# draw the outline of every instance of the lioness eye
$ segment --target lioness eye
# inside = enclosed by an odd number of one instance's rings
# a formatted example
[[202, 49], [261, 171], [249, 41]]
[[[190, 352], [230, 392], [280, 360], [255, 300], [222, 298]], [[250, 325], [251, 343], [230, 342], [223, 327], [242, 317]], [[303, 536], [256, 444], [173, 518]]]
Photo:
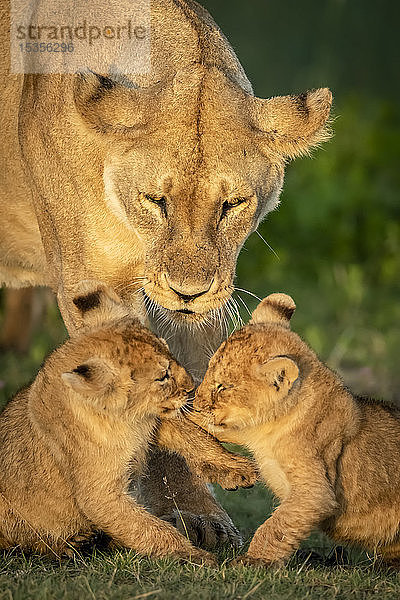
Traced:
[[225, 200], [222, 206], [221, 219], [225, 217], [228, 212], [232, 209], [238, 206], [246, 201], [246, 198], [238, 197], [240, 198], [234, 198], [229, 200]]
[[158, 206], [161, 210], [161, 211], [165, 217], [167, 213], [167, 201], [166, 197], [162, 196], [161, 197], [153, 196], [149, 194], [143, 194], [144, 198], [150, 202]]
[[169, 379], [169, 374], [168, 369], [160, 378], [156, 378], [155, 381], [165, 382], [166, 381]]
[[217, 392], [220, 392], [225, 390], [226, 388], [222, 385], [224, 384], [219, 384], [216, 389]]

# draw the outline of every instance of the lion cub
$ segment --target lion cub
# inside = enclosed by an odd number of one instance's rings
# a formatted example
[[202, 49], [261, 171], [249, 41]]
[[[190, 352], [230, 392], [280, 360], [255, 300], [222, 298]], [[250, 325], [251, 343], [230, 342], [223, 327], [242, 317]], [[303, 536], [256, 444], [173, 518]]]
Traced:
[[254, 483], [256, 476], [251, 462], [225, 451], [220, 444], [195, 425], [177, 415], [193, 390], [192, 379], [172, 357], [165, 344], [128, 315], [118, 297], [100, 284], [94, 290], [81, 292], [74, 302], [88, 326], [49, 356], [32, 385], [18, 394], [9, 404], [0, 417], [0, 549], [16, 546], [58, 556], [73, 551], [74, 544], [101, 530], [121, 545], [156, 557], [172, 554], [195, 561], [215, 562], [212, 555], [195, 547], [171, 525], [150, 514], [128, 494], [128, 488], [143, 470], [149, 444], [156, 440], [163, 448], [182, 454], [196, 473], [229, 488]]
[[267, 564], [286, 560], [313, 529], [319, 527], [334, 539], [357, 544], [379, 553], [388, 562], [400, 558], [400, 411], [377, 401], [356, 398], [347, 390], [338, 376], [324, 365], [298, 335], [289, 330], [289, 321], [295, 309], [294, 300], [283, 294], [273, 294], [261, 302], [254, 312], [250, 324], [231, 336], [216, 352], [196, 396], [192, 418], [219, 439], [244, 445], [253, 453], [263, 479], [281, 501], [280, 506], [256, 532], [247, 553], [238, 560], [245, 563], [260, 562]]

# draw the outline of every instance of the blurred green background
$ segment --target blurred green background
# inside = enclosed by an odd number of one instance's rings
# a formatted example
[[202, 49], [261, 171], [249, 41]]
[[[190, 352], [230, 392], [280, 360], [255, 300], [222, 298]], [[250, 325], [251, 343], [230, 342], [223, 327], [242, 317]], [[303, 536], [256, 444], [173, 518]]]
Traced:
[[[208, 8], [234, 47], [254, 87], [256, 95], [262, 97], [299, 92], [318, 87], [330, 87], [334, 95], [334, 137], [310, 158], [298, 159], [288, 166], [280, 207], [265, 220], [259, 231], [275, 251], [279, 260], [255, 233], [249, 238], [239, 259], [237, 285], [263, 297], [272, 291], [285, 291], [294, 297], [298, 308], [292, 325], [334, 369], [339, 370], [356, 393], [376, 395], [400, 401], [400, 371], [399, 367], [400, 335], [400, 105], [400, 55], [397, 30], [400, 19], [400, 3], [391, 0], [252, 0], [248, 2], [203, 0], [203, 4]], [[257, 303], [246, 294], [238, 293], [248, 304], [251, 310]]]
[[[260, 232], [277, 254], [278, 259], [255, 233], [248, 240], [239, 258], [237, 286], [263, 296], [273, 291], [285, 291], [293, 296], [299, 308], [292, 325], [332, 367], [340, 371], [354, 391], [400, 401], [400, 370], [397, 363], [400, 346], [400, 220], [399, 183], [400, 129], [398, 24], [400, 20], [400, 3], [386, 0], [252, 0], [245, 2], [226, 0], [203, 0], [203, 4], [211, 13], [234, 47], [258, 95], [262, 97], [291, 93], [322, 86], [330, 86], [334, 95], [334, 138], [309, 158], [299, 159], [288, 166], [281, 206], [260, 226]], [[64, 338], [65, 332], [54, 307], [50, 306], [26, 358], [10, 353], [2, 355], [0, 367], [0, 401], [4, 402], [9, 395], [34, 375], [47, 352]], [[238, 292], [235, 297], [241, 296], [251, 310], [257, 303], [250, 295]]]

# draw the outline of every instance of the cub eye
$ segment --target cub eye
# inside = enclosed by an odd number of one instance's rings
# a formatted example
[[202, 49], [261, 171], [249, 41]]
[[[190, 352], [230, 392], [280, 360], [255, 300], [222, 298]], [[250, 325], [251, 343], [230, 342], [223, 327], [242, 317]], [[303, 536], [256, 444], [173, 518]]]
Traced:
[[159, 378], [156, 378], [155, 381], [164, 382], [168, 380], [170, 376], [169, 373], [168, 369], [164, 374], [164, 375]]
[[229, 200], [225, 200], [222, 205], [221, 219], [225, 217], [229, 211], [238, 206], [244, 203], [248, 199], [241, 197], [237, 197], [239, 198], [234, 198]]
[[224, 384], [219, 384], [216, 389], [217, 392], [221, 392], [225, 390], [226, 388], [222, 385]]
[[167, 200], [165, 196], [153, 196], [149, 194], [143, 194], [143, 197], [150, 202], [158, 206], [161, 210], [161, 211], [165, 217], [167, 213], [166, 206], [167, 208]]

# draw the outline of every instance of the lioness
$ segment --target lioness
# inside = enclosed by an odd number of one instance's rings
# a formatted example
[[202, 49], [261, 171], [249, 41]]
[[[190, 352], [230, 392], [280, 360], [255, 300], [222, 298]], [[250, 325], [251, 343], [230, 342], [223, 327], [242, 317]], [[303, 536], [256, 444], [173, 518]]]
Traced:
[[129, 316], [123, 317], [124, 309], [114, 293], [98, 286], [91, 294], [79, 295], [76, 300], [90, 326], [55, 351], [46, 361], [32, 385], [18, 394], [9, 404], [0, 417], [0, 548], [16, 546], [59, 556], [74, 549], [77, 536], [81, 540], [101, 529], [120, 545], [157, 556], [172, 554], [191, 560], [213, 563], [214, 559], [205, 551], [196, 548], [171, 525], [150, 514], [128, 494], [129, 487], [143, 471], [149, 446], [154, 441], [168, 451], [182, 453], [195, 473], [229, 488], [255, 483], [255, 471], [249, 460], [231, 454], [198, 427], [178, 415], [193, 388], [193, 380], [172, 357], [165, 344]]
[[254, 312], [250, 324], [234, 334], [224, 343], [211, 360], [204, 380], [196, 393], [194, 420], [204, 426], [219, 439], [244, 445], [252, 451], [264, 480], [281, 502], [280, 506], [256, 532], [247, 553], [238, 560], [245, 563], [276, 563], [288, 558], [313, 529], [318, 527], [337, 540], [356, 544], [382, 555], [385, 560], [400, 563], [400, 410], [377, 401], [354, 397], [344, 385], [339, 376], [324, 365], [298, 335], [289, 330], [289, 321], [295, 309], [294, 300], [283, 294], [273, 294], [261, 302]]
[[[326, 138], [326, 124], [331, 104], [331, 92], [326, 89], [264, 100], [257, 98], [233, 50], [208, 13], [193, 0], [151, 0], [151, 72], [146, 75], [66, 75], [9, 75], [9, 3], [0, 0], [0, 122], [2, 137], [0, 160], [0, 283], [10, 286], [47, 285], [54, 290], [69, 333], [81, 323], [72, 303], [74, 285], [81, 279], [101, 279], [141, 315], [148, 315], [153, 331], [168, 338], [172, 352], [199, 382], [207, 367], [209, 348], [216, 349], [222, 340], [221, 315], [232, 292], [236, 260], [243, 243], [265, 215], [277, 206], [287, 160], [305, 153]], [[187, 520], [201, 515], [202, 536], [215, 544], [220, 534], [238, 543], [237, 531], [205, 487], [192, 481], [183, 462], [156, 452], [150, 459], [151, 477], [142, 481], [143, 500], [159, 515], [174, 517], [175, 509], [170, 493], [166, 494], [162, 474], [167, 471], [179, 506], [187, 511]], [[47, 0], [35, 0], [36, 8]]]

